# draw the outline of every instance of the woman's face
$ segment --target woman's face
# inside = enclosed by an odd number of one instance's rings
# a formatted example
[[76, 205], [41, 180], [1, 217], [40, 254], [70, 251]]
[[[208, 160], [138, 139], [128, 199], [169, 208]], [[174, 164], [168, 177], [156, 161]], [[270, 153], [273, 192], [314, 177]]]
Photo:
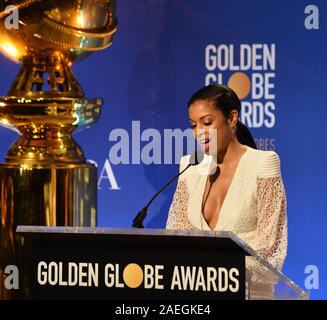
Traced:
[[207, 154], [218, 154], [221, 152], [226, 150], [233, 137], [233, 134], [230, 127], [233, 120], [232, 119], [226, 119], [222, 112], [220, 110], [213, 106], [211, 102], [207, 100], [198, 100], [189, 106], [189, 115], [190, 123], [194, 133], [194, 135], [202, 149]]

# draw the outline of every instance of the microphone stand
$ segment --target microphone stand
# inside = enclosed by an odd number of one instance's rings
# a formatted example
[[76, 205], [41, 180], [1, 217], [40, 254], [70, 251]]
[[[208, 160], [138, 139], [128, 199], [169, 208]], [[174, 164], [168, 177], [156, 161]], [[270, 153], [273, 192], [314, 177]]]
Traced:
[[151, 204], [158, 195], [166, 188], [176, 179], [191, 166], [193, 165], [191, 164], [188, 165], [188, 166], [172, 179], [157, 192], [150, 200], [147, 204], [137, 215], [133, 221], [132, 227], [135, 228], [144, 228], [143, 222], [147, 214], [148, 209]]

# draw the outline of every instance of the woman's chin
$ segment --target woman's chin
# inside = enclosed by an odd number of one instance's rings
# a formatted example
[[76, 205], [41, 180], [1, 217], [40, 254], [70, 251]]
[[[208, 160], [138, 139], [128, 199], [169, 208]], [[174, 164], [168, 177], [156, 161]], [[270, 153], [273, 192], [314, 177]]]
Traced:
[[204, 145], [202, 146], [201, 146], [203, 153], [205, 153], [207, 155], [212, 155], [214, 153], [212, 149], [212, 148], [209, 147], [209, 145]]
[[211, 142], [212, 143], [208, 142], [210, 143], [200, 144], [200, 145], [202, 152], [207, 155], [213, 155], [217, 154], [217, 151], [216, 144], [215, 144]]

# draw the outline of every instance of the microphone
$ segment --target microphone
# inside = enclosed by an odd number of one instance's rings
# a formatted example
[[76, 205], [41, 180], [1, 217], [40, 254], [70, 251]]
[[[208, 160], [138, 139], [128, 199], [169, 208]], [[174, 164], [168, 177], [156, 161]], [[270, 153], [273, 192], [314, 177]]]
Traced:
[[149, 201], [146, 205], [137, 215], [134, 219], [133, 222], [132, 227], [135, 228], [144, 228], [143, 222], [147, 214], [147, 211], [149, 207], [156, 197], [164, 190], [174, 181], [189, 168], [193, 166], [197, 165], [203, 161], [204, 155], [201, 151], [195, 151], [191, 156], [189, 160], [189, 163], [186, 168], [181, 171], [181, 172], [174, 177], [157, 192]]

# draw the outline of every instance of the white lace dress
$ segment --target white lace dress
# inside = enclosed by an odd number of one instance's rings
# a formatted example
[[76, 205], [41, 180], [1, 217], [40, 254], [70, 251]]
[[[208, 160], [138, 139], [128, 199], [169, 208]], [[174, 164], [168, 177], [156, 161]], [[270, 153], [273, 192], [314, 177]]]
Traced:
[[[278, 155], [272, 151], [262, 151], [246, 147], [247, 149], [240, 160], [220, 211], [218, 221], [214, 231], [232, 231], [275, 267], [281, 270], [287, 251], [287, 224], [285, 191], [280, 171], [280, 163]], [[201, 205], [208, 174], [213, 157], [205, 155], [204, 159], [199, 165], [191, 167], [180, 176], [169, 212], [166, 228], [182, 230], [211, 230], [202, 214]], [[186, 156], [181, 159], [180, 170], [184, 169], [188, 164], [190, 156]]]

